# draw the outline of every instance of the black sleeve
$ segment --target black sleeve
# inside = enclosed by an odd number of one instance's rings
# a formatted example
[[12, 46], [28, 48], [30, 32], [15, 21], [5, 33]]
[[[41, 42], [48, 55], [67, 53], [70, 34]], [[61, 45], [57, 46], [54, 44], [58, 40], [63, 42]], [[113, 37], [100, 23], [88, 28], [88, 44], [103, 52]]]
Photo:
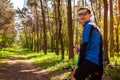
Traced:
[[81, 44], [80, 53], [80, 61], [83, 61], [85, 59], [85, 55], [88, 44], [88, 42], [84, 42], [86, 43]]

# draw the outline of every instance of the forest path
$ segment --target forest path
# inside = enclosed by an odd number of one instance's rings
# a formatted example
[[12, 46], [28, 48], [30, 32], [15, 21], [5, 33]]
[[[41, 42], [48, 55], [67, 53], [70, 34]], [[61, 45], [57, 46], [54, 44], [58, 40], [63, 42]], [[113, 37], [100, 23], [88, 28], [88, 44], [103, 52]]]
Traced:
[[49, 80], [46, 75], [47, 75], [47, 73], [43, 71], [38, 70], [33, 64], [31, 61], [26, 58], [26, 55], [25, 57], [21, 51], [19, 51], [21, 55], [22, 53], [22, 57], [17, 57], [19, 56], [13, 57], [9, 57], [9, 60], [5, 58], [4, 60], [8, 60], [4, 62], [5, 63], [0, 62], [0, 80]]

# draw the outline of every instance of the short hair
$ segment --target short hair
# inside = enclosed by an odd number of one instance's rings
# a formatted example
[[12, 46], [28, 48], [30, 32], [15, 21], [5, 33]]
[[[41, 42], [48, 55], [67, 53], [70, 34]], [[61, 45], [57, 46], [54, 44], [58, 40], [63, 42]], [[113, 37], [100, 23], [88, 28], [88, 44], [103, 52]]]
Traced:
[[91, 14], [91, 9], [90, 9], [87, 7], [81, 7], [81, 9], [80, 7], [78, 11], [85, 9], [86, 9], [89, 14]]

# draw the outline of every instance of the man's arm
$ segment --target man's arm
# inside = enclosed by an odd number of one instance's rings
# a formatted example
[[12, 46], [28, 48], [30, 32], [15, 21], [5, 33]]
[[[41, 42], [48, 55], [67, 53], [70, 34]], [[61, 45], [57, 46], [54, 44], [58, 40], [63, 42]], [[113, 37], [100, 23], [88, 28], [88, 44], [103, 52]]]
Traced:
[[80, 55], [80, 62], [84, 61], [85, 57], [86, 50], [88, 45], [88, 42], [84, 42], [86, 43], [81, 44]]

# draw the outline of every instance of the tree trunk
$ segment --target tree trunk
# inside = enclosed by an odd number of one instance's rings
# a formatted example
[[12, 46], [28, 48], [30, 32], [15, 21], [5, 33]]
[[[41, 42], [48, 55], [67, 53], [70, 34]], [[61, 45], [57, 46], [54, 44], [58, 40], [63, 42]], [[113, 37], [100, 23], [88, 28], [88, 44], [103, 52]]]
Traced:
[[55, 17], [56, 25], [56, 43], [55, 41], [56, 45], [56, 48], [55, 49], [56, 55], [59, 55], [59, 29], [58, 22], [59, 24], [58, 17], [58, 2], [55, 0], [54, 1], [55, 7], [55, 11], [54, 9], [55, 13]]
[[48, 25], [48, 29], [50, 34], [49, 33], [50, 37], [50, 41], [51, 39], [50, 43], [51, 41], [50, 47], [52, 53], [54, 50], [55, 45], [54, 44], [55, 40], [54, 39], [54, 34], [53, 27], [49, 27], [54, 25], [51, 25], [49, 13], [48, 6], [47, 2], [48, 4], [47, 0], [45, 0], [47, 10], [47, 14], [46, 12], [48, 19], [48, 23], [47, 21]]
[[112, 1], [114, 0], [109, 0], [110, 4], [110, 57], [114, 57], [114, 37], [113, 30], [114, 32], [113, 21], [113, 2]]
[[34, 23], [35, 27], [34, 25], [35, 29], [35, 36], [37, 36], [35, 40], [35, 51], [39, 52], [39, 31], [38, 20], [37, 7], [37, 0], [33, 0], [35, 1], [32, 3], [34, 6], [34, 21], [35, 25]]
[[116, 6], [116, 14], [118, 11], [118, 14], [116, 15], [117, 19], [118, 23], [117, 21], [116, 34], [116, 51], [118, 56], [120, 56], [119, 51], [120, 53], [120, 49], [119, 44], [120, 46], [119, 39], [119, 32], [120, 20], [120, 15], [119, 17], [120, 11], [120, 0], [117, 0], [118, 6], [117, 8]]
[[69, 59], [72, 58], [74, 58], [73, 49], [73, 34], [72, 21], [72, 15], [71, 4], [71, 0], [68, 0], [68, 7], [67, 11], [68, 19], [68, 49], [69, 55]]
[[[119, 9], [118, 7], [119, 11], [119, 15], [120, 13], [120, 0], [118, 2], [119, 7], [118, 5]], [[119, 17], [120, 19], [120, 16]], [[120, 21], [119, 20], [119, 22], [120, 22]]]
[[119, 24], [117, 24], [116, 31], [116, 51], [119, 57], [119, 34], [118, 36], [119, 33], [119, 29], [118, 31], [119, 27]]
[[95, 13], [93, 6], [94, 7], [92, 0], [89, 1], [91, 1], [91, 5], [94, 17], [94, 18], [96, 25], [98, 25]]
[[85, 0], [82, 0], [82, 5], [84, 8], [85, 4]]
[[[119, 9], [119, 15], [120, 13], [120, 0], [118, 1]], [[120, 16], [118, 17], [119, 21], [118, 19], [119, 23], [118, 21], [119, 27], [120, 29]], [[118, 47], [119, 51], [120, 53], [120, 47]], [[118, 38], [118, 42], [120, 39], [120, 38]], [[120, 41], [119, 44], [120, 46]]]
[[108, 5], [107, 0], [103, 0], [104, 2], [104, 48], [105, 60], [107, 64], [109, 63], [108, 52], [108, 40], [107, 39], [108, 35], [107, 31], [108, 33], [108, 26], [107, 28], [108, 24], [107, 19], [108, 21], [107, 17], [108, 19]]
[[24, 27], [25, 39], [26, 44], [25, 48], [29, 48], [28, 43], [28, 38], [27, 33], [26, 29], [27, 31], [26, 26], [25, 24]]
[[[98, 6], [99, 4], [98, 10], [99, 8], [99, 12], [97, 13], [99, 13], [98, 18], [98, 22], [101, 22], [102, 18], [101, 20], [102, 16], [101, 18], [102, 15], [101, 14], [102, 10], [101, 12], [101, 4], [102, 6], [101, 2], [103, 1], [100, 0]], [[98, 23], [98, 25], [99, 25], [99, 24]]]
[[40, 0], [42, 13], [43, 24], [44, 30], [43, 28], [44, 32], [43, 30], [44, 34], [44, 54], [47, 54], [47, 37], [46, 32], [47, 34], [46, 30], [46, 26], [45, 13], [43, 7], [42, 0]]
[[62, 35], [61, 31], [62, 33], [61, 29], [62, 25], [61, 19], [61, 17], [60, 13], [61, 15], [60, 10], [60, 0], [58, 0], [58, 20], [59, 32], [59, 36], [61, 47], [62, 59], [64, 59], [64, 47], [63, 42]]

